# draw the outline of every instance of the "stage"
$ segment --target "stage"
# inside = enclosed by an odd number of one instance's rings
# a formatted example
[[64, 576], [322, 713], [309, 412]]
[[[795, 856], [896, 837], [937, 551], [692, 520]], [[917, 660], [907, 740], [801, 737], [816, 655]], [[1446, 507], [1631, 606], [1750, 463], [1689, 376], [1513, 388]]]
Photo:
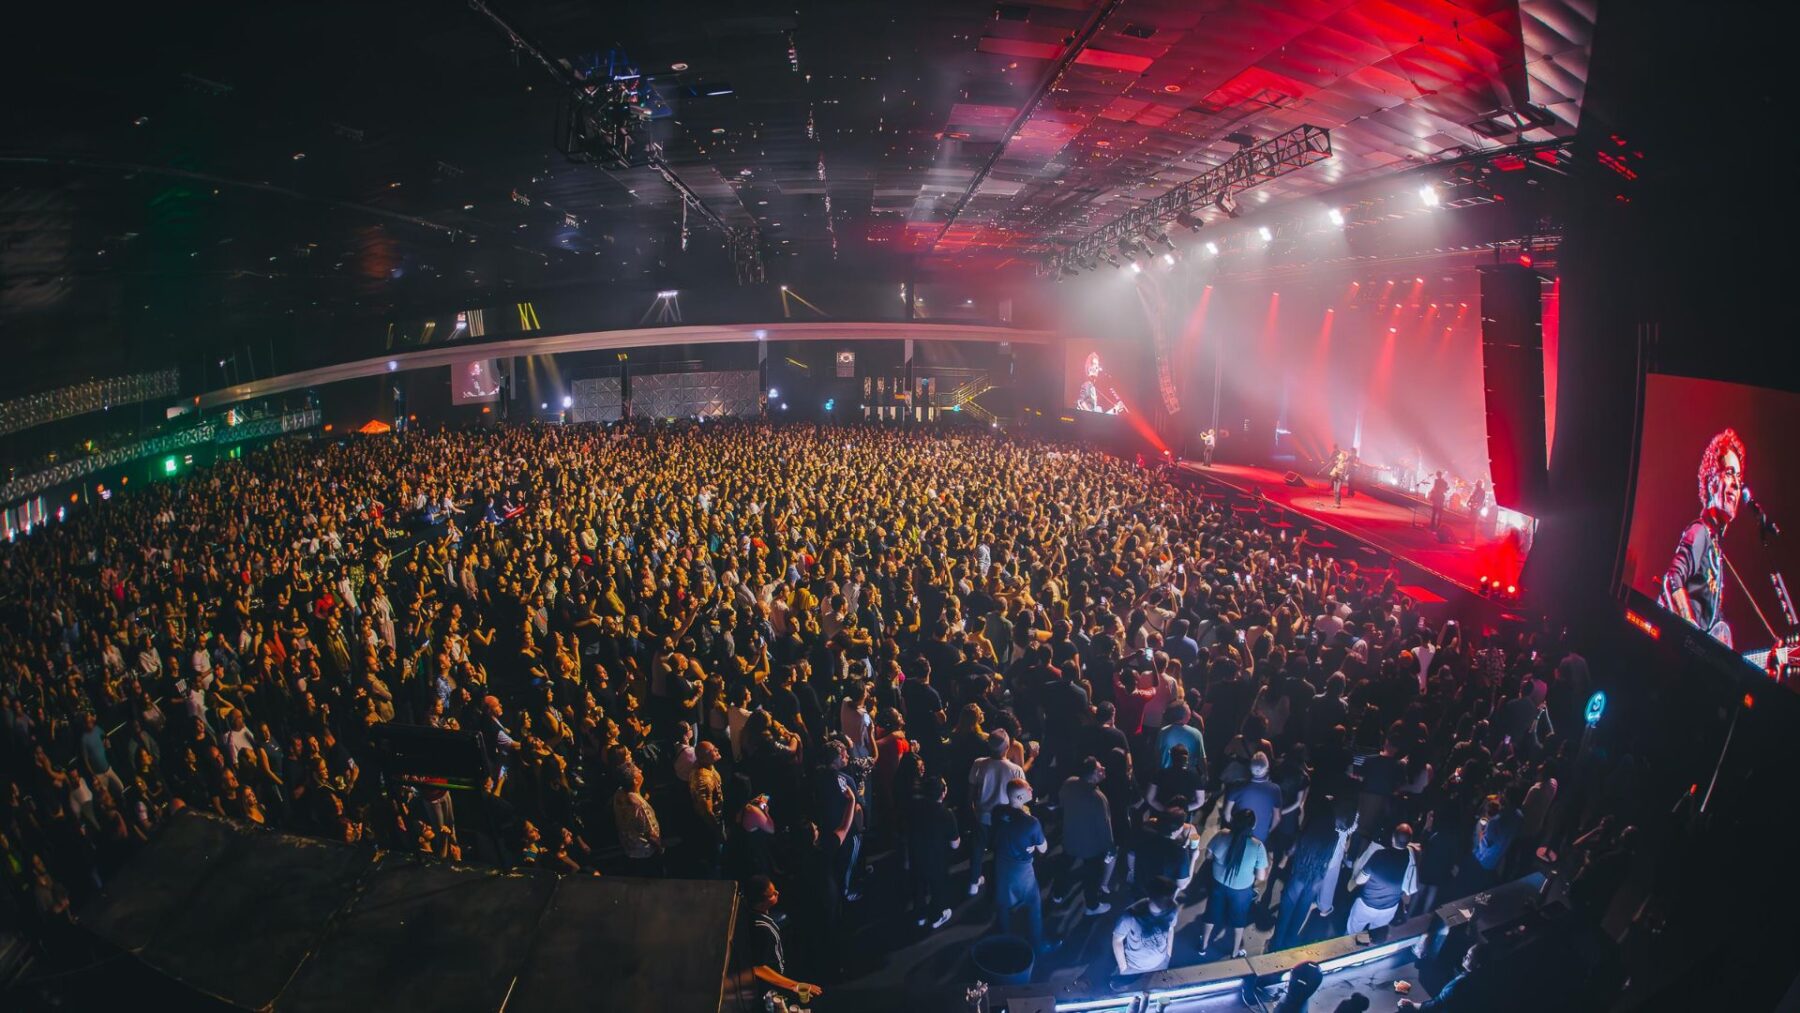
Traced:
[[[1345, 497], [1341, 507], [1334, 504], [1329, 482], [1321, 477], [1303, 477], [1304, 487], [1288, 486], [1283, 470], [1219, 463], [1208, 469], [1197, 462], [1182, 462], [1178, 467], [1202, 479], [1253, 496], [1260, 495], [1283, 508], [1352, 540], [1364, 543], [1385, 556], [1390, 555], [1433, 577], [1467, 591], [1476, 592], [1483, 577], [1516, 584], [1525, 557], [1514, 540], [1503, 538], [1475, 541], [1472, 522], [1465, 516], [1446, 517], [1446, 524], [1456, 540], [1442, 543], [1430, 529], [1426, 508], [1414, 509], [1360, 492]], [[1386, 558], [1362, 559], [1362, 566], [1386, 567]]]

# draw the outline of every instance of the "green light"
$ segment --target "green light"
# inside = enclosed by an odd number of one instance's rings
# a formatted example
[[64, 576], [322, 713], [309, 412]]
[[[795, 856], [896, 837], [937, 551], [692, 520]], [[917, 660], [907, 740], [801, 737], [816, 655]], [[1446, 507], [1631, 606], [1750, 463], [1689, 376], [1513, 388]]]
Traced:
[[164, 458], [163, 465], [164, 474], [172, 475], [177, 472], [179, 465], [178, 459], [174, 456]]

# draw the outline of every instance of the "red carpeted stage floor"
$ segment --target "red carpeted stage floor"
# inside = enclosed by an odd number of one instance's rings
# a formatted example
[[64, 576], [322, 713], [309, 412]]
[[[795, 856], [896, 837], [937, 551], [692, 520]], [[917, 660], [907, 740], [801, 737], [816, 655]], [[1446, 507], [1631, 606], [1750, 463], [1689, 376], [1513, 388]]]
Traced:
[[[1346, 498], [1341, 507], [1335, 506], [1328, 482], [1320, 477], [1306, 477], [1304, 487], [1289, 486], [1284, 480], [1284, 472], [1261, 467], [1220, 464], [1208, 469], [1194, 462], [1183, 462], [1180, 467], [1199, 477], [1249, 494], [1258, 494], [1352, 540], [1361, 541], [1465, 590], [1476, 591], [1482, 577], [1516, 583], [1525, 558], [1515, 540], [1503, 539], [1476, 541], [1469, 518], [1460, 515], [1446, 520], [1457, 541], [1441, 543], [1427, 525], [1429, 520], [1427, 508], [1414, 509], [1359, 493]], [[1385, 565], [1385, 558], [1374, 565]]]

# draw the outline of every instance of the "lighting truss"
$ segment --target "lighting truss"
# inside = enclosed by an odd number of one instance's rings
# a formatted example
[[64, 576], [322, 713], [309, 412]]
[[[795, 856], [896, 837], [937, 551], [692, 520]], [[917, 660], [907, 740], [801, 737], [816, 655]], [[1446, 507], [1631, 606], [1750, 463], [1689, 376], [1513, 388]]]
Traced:
[[1198, 211], [1259, 185], [1333, 157], [1329, 130], [1304, 124], [1274, 138], [1240, 151], [1224, 162], [1111, 221], [1079, 241], [1054, 253], [1045, 263], [1046, 271], [1097, 253], [1153, 229], [1160, 231], [1184, 213], [1197, 218]]
[[179, 370], [170, 368], [159, 371], [88, 381], [0, 402], [0, 435], [15, 433], [41, 425], [117, 406], [136, 404], [177, 394], [179, 386]]
[[[663, 158], [661, 146], [643, 135], [642, 127], [647, 115], [630, 117], [626, 128], [609, 138], [604, 131], [594, 135], [602, 146], [598, 152], [581, 154], [564, 145], [564, 153], [576, 161], [592, 161], [624, 167], [631, 165], [630, 141], [639, 140], [645, 155], [643, 164], [653, 169], [681, 198], [683, 207], [723, 234], [727, 253], [731, 257], [739, 284], [759, 283], [764, 280], [761, 236], [755, 226], [733, 227], [728, 225]], [[578, 95], [594, 83], [582, 79], [566, 60], [553, 59], [515, 29], [483, 0], [468, 0], [470, 8], [490, 20], [507, 38], [515, 52], [524, 54], [539, 63], [568, 96]], [[682, 232], [685, 249], [686, 223], [684, 210]], [[559, 114], [560, 125], [567, 114]]]

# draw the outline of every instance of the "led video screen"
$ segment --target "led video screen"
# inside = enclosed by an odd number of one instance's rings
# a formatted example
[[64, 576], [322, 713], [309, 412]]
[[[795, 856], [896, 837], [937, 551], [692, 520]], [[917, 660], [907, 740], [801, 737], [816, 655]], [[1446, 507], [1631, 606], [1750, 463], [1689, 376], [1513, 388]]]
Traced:
[[1066, 389], [1065, 403], [1076, 410], [1099, 414], [1119, 415], [1129, 413], [1129, 408], [1121, 393], [1124, 384], [1108, 369], [1107, 356], [1095, 344], [1071, 341], [1066, 347], [1065, 383]]
[[1772, 647], [1788, 642], [1795, 629], [1784, 587], [1800, 558], [1800, 544], [1780, 531], [1800, 502], [1793, 435], [1800, 431], [1800, 395], [1745, 385], [1651, 373], [1646, 379], [1633, 501], [1621, 581], [1762, 668]]
[[499, 398], [501, 383], [497, 360], [490, 359], [474, 359], [456, 363], [451, 366], [452, 386], [452, 403], [457, 405], [476, 403], [494, 402]]

